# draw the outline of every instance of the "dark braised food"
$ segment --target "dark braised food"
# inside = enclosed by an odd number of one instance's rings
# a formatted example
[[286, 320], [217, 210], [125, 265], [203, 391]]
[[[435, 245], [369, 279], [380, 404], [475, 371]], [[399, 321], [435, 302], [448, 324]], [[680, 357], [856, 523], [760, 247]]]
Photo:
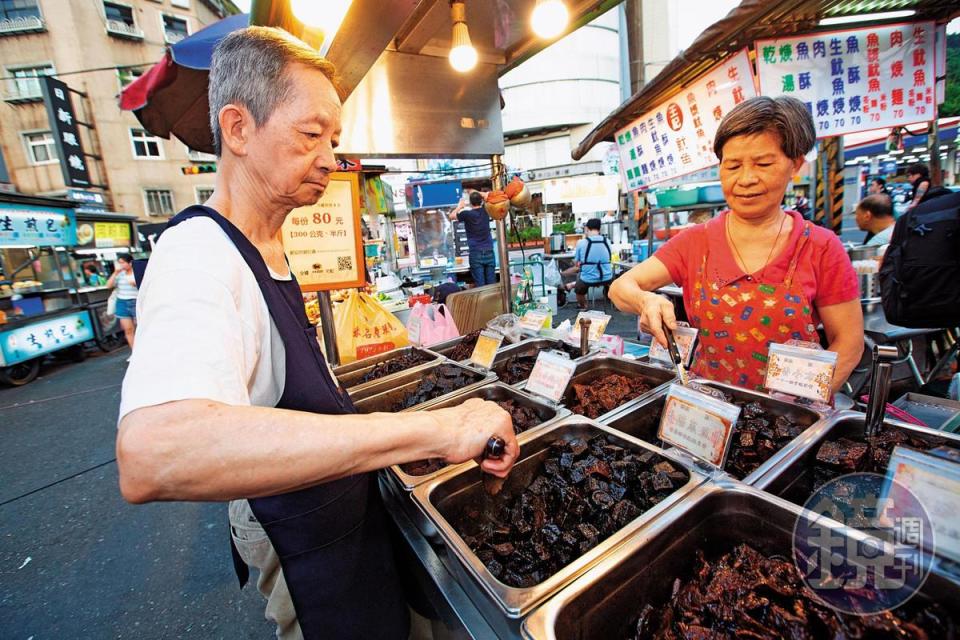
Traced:
[[574, 383], [573, 388], [575, 396], [570, 408], [574, 412], [594, 419], [649, 391], [652, 386], [638, 378], [632, 378], [616, 373], [608, 373], [586, 384]]
[[741, 480], [751, 473], [802, 432], [805, 428], [785, 416], [771, 416], [758, 401], [747, 402], [739, 401], [724, 393], [726, 401], [741, 407], [741, 413], [734, 427], [728, 458], [724, 467], [725, 471]]
[[[524, 381], [529, 378], [540, 352], [536, 351], [513, 355], [493, 367], [500, 380], [509, 385]], [[562, 351], [572, 358], [580, 357], [581, 353], [579, 349], [560, 341], [556, 346], [552, 346], [548, 348]]]
[[697, 562], [691, 578], [674, 581], [672, 595], [661, 609], [646, 604], [624, 637], [630, 640], [653, 639], [674, 640], [684, 638], [719, 640], [748, 638], [754, 640], [779, 640], [785, 638], [800, 640], [829, 640], [847, 638], [950, 638], [957, 625], [941, 606], [917, 596], [898, 609], [874, 615], [858, 616], [839, 612], [822, 604], [804, 583], [794, 563], [778, 557], [768, 557], [746, 544], [741, 544], [715, 561], [706, 561], [702, 551], [697, 550]]
[[362, 376], [354, 385], [357, 385], [373, 381], [392, 374], [409, 369], [424, 363], [432, 359], [428, 354], [420, 351], [410, 351], [405, 354], [376, 364], [373, 368]]
[[451, 360], [456, 361], [461, 361], [469, 359], [472, 354], [475, 347], [481, 331], [477, 330], [464, 336], [462, 341], [457, 344], [446, 356]]
[[398, 412], [434, 399], [479, 381], [483, 377], [476, 373], [451, 364], [442, 364], [425, 373], [417, 387], [402, 399], [392, 405], [390, 411]]
[[513, 587], [530, 587], [545, 580], [661, 501], [689, 480], [688, 472], [650, 451], [635, 452], [615, 444], [603, 434], [589, 439], [557, 440], [551, 444], [537, 471], [525, 488], [508, 488], [493, 504], [472, 504], [454, 519], [453, 527], [491, 573], [502, 582]]
[[[542, 421], [536, 411], [530, 407], [517, 404], [512, 400], [496, 401], [499, 406], [510, 413], [515, 433], [518, 434], [540, 425]], [[401, 464], [400, 468], [410, 476], [419, 476], [431, 474], [447, 466], [444, 460], [437, 458], [429, 459]]]

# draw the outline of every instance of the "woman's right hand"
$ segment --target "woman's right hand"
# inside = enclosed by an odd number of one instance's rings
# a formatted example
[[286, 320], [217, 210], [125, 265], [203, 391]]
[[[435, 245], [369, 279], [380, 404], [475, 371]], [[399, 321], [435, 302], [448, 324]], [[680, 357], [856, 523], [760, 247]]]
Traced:
[[487, 442], [491, 436], [498, 436], [506, 442], [506, 450], [504, 456], [499, 460], [484, 459], [480, 461], [482, 469], [486, 472], [499, 477], [505, 477], [520, 454], [510, 414], [494, 402], [473, 398], [457, 406], [438, 410], [432, 412], [443, 430], [442, 446], [443, 456], [448, 463], [454, 464], [481, 458]]
[[641, 329], [650, 335], [665, 348], [668, 348], [666, 336], [663, 330], [664, 324], [671, 330], [676, 330], [676, 318], [673, 303], [666, 297], [649, 292], [643, 292], [638, 305], [640, 309], [639, 317]]

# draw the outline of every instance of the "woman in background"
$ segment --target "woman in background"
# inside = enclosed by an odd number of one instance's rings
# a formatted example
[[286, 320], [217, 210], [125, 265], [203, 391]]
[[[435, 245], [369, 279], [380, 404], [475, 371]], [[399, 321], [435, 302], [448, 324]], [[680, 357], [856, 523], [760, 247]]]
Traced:
[[120, 321], [127, 342], [132, 351], [134, 344], [136, 321], [136, 303], [138, 291], [133, 272], [133, 256], [128, 253], [120, 253], [117, 257], [116, 267], [114, 272], [107, 281], [107, 287], [116, 288], [117, 295], [115, 315]]

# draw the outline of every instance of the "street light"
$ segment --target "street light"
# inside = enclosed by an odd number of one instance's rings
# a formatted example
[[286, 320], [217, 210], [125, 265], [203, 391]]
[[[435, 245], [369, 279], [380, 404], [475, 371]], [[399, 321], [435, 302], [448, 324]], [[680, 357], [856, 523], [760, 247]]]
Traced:
[[551, 39], [561, 34], [567, 26], [569, 19], [569, 13], [565, 4], [560, 0], [538, 0], [531, 16], [531, 21], [534, 32], [543, 39]]
[[453, 23], [451, 48], [448, 56], [451, 66], [460, 73], [470, 72], [476, 65], [479, 58], [476, 49], [472, 46], [466, 21], [465, 3], [461, 0], [452, 0], [451, 5], [451, 18]]

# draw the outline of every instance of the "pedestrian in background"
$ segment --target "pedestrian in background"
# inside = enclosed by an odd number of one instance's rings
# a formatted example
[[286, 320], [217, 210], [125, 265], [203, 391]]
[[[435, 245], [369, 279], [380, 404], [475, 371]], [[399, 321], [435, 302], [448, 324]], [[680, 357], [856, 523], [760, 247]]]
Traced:
[[464, 208], [463, 203], [449, 214], [450, 221], [458, 221], [464, 224], [467, 236], [469, 255], [470, 272], [476, 287], [496, 283], [495, 262], [492, 240], [490, 230], [490, 218], [483, 206], [484, 198], [480, 192], [474, 191], [469, 196], [470, 208]]
[[115, 272], [108, 278], [107, 287], [116, 288], [116, 309], [115, 314], [121, 323], [127, 343], [133, 350], [136, 325], [136, 305], [138, 290], [133, 271], [133, 256], [128, 253], [120, 253], [117, 257]]
[[923, 197], [931, 187], [931, 182], [928, 167], [924, 164], [920, 163], [916, 163], [909, 166], [906, 171], [908, 180], [911, 184], [913, 188], [910, 196], [911, 200], [907, 207], [908, 211], [920, 203]]

